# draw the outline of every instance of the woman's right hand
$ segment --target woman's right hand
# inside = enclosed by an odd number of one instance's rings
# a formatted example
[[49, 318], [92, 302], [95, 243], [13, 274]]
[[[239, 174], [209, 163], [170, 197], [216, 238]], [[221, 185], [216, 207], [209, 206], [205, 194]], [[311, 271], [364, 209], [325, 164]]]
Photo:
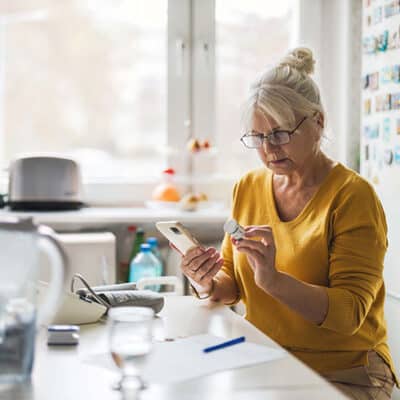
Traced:
[[209, 292], [212, 288], [212, 280], [221, 268], [223, 264], [223, 260], [217, 250], [211, 247], [206, 249], [201, 247], [195, 247], [188, 250], [182, 258], [181, 267], [182, 272], [188, 277], [190, 281], [195, 283], [199, 290], [203, 292]]

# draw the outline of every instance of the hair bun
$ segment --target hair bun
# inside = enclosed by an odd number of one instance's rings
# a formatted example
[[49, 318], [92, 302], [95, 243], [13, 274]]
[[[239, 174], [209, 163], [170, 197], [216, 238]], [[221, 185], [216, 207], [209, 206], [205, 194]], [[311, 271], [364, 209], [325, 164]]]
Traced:
[[282, 66], [288, 66], [297, 70], [302, 73], [308, 74], [312, 74], [314, 71], [314, 67], [315, 61], [313, 58], [313, 54], [311, 50], [307, 48], [303, 47], [299, 47], [294, 49], [287, 54], [282, 60], [279, 65]]

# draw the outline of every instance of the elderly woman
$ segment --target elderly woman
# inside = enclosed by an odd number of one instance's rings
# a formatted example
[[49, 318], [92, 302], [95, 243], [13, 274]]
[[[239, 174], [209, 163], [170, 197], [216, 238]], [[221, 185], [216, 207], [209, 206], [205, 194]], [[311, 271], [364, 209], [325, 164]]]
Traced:
[[240, 139], [247, 148], [256, 150], [264, 166], [245, 175], [234, 187], [232, 216], [245, 228], [245, 237], [238, 241], [226, 235], [222, 247], [222, 258], [215, 248], [204, 249], [199, 247], [190, 250], [183, 256], [181, 268], [190, 281], [197, 296], [232, 305], [242, 299], [246, 307], [246, 318], [263, 332], [328, 379], [349, 396], [358, 399], [389, 399], [395, 382], [393, 365], [386, 339], [386, 328], [383, 314], [385, 291], [382, 274], [384, 257], [387, 247], [387, 227], [382, 206], [371, 185], [356, 173], [328, 157], [321, 149], [320, 144], [324, 129], [325, 117], [318, 88], [310, 76], [315, 62], [310, 49], [298, 48], [289, 53], [277, 66], [264, 74], [252, 87], [245, 114], [246, 132]]

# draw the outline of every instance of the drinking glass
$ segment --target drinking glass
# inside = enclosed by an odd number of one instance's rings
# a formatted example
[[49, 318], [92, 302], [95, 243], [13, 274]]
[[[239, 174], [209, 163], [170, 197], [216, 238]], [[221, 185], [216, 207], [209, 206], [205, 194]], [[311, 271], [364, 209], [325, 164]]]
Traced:
[[148, 354], [151, 352], [153, 344], [153, 331], [154, 313], [152, 309], [144, 307], [119, 307], [109, 310], [109, 346], [112, 357], [115, 363], [120, 369], [122, 373], [121, 379], [114, 388], [118, 390], [121, 390], [127, 387], [143, 390], [146, 386], [141, 376], [141, 372], [145, 364]]

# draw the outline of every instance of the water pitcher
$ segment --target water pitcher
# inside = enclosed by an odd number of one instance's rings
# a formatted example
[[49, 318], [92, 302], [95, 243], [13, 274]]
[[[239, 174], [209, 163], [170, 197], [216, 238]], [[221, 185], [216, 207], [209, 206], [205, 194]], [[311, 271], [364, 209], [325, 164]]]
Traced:
[[[39, 324], [44, 323], [49, 319], [59, 306], [63, 285], [66, 262], [65, 256], [51, 229], [45, 226], [36, 226], [30, 218], [0, 217], [0, 383], [7, 383], [20, 382], [29, 379], [33, 365], [36, 328]], [[37, 283], [39, 272], [39, 253], [44, 251], [49, 258], [52, 272], [52, 276], [47, 297], [40, 307], [37, 306]]]

